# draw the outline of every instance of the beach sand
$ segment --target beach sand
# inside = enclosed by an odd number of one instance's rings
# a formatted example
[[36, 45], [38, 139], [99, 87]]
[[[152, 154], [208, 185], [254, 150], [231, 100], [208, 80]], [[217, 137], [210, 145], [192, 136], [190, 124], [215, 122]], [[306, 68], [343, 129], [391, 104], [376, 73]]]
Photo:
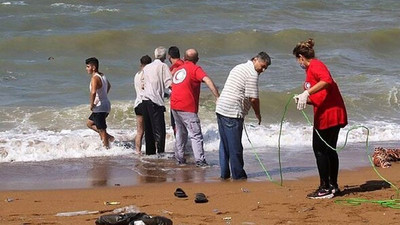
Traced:
[[[315, 190], [318, 184], [318, 177], [307, 177], [296, 180], [283, 181], [283, 187], [268, 181], [218, 181], [201, 183], [191, 182], [187, 183], [171, 182], [141, 184], [132, 186], [97, 187], [85, 189], [0, 191], [0, 224], [4, 225], [13, 224], [37, 225], [42, 224], [95, 224], [95, 220], [102, 215], [110, 214], [115, 209], [126, 207], [132, 208], [153, 216], [163, 216], [171, 219], [174, 224], [182, 225], [221, 224], [319, 224], [399, 224], [400, 210], [381, 206], [375, 203], [364, 203], [358, 206], [352, 206], [335, 203], [336, 200], [346, 200], [352, 198], [358, 198], [372, 200], [388, 200], [392, 198], [398, 198], [396, 190], [392, 188], [377, 175], [371, 167], [367, 167], [354, 170], [341, 170], [339, 174], [339, 183], [344, 195], [329, 199], [315, 200], [307, 199], [306, 195]], [[376, 168], [388, 180], [395, 185], [400, 184], [399, 163], [394, 163], [389, 169]], [[95, 214], [61, 217], [56, 213], [86, 211], [100, 211]], [[193, 202], [197, 192], [203, 192], [210, 202], [201, 204]], [[175, 197], [173, 193], [178, 186], [186, 192], [189, 197], [182, 199]], [[121, 202], [119, 205], [104, 205], [105, 201]]]

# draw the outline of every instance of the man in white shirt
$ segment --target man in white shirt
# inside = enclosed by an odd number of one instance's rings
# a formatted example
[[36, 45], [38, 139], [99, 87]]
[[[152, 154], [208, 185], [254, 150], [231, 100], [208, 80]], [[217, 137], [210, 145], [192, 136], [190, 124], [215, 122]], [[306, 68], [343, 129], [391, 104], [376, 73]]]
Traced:
[[166, 131], [164, 113], [165, 112], [164, 95], [165, 90], [171, 86], [172, 78], [168, 65], [164, 63], [166, 56], [166, 48], [161, 46], [155, 49], [155, 60], [143, 68], [144, 83], [143, 98], [143, 113], [145, 128], [146, 155], [161, 153], [165, 152], [165, 145]]
[[260, 53], [247, 62], [236, 66], [230, 71], [229, 75], [216, 105], [216, 110], [218, 125], [220, 136], [219, 157], [222, 179], [229, 179], [232, 173], [232, 179], [247, 179], [247, 175], [243, 168], [244, 167], [242, 139], [242, 134], [244, 118], [247, 114], [250, 108], [252, 107], [258, 120], [259, 125], [261, 123], [260, 104], [259, 100], [258, 81], [259, 75], [266, 70], [271, 63], [271, 60], [268, 54], [264, 52]]

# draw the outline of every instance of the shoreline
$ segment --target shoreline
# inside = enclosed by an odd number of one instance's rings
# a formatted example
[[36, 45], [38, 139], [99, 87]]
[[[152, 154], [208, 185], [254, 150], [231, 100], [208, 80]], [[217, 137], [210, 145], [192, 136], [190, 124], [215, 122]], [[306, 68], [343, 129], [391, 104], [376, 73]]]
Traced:
[[[399, 210], [383, 207], [379, 204], [365, 203], [359, 206], [351, 206], [335, 203], [335, 200], [345, 200], [351, 198], [378, 200], [396, 198], [396, 191], [378, 177], [371, 168], [361, 168], [353, 170], [340, 170], [339, 175], [339, 184], [343, 194], [332, 199], [312, 200], [305, 197], [309, 192], [314, 191], [320, 179], [316, 176], [306, 177], [296, 180], [284, 181], [282, 187], [271, 182], [237, 181], [225, 181], [198, 183], [188, 182], [177, 182], [151, 183], [122, 187], [101, 187], [85, 189], [44, 190], [22, 191], [0, 191], [0, 224], [92, 224], [101, 215], [111, 214], [112, 210], [125, 207], [146, 213], [152, 216], [163, 216], [169, 218], [176, 224], [190, 224], [194, 225], [207, 224], [259, 224], [361, 224], [369, 223], [374, 224], [397, 224]], [[400, 163], [395, 163], [388, 169], [376, 168], [380, 173], [393, 184], [400, 183], [400, 175], [396, 172], [400, 167]], [[62, 217], [54, 215], [58, 213], [84, 211], [100, 211], [94, 214]], [[195, 193], [203, 192], [208, 197], [209, 203], [199, 204], [194, 202]], [[173, 193], [178, 186], [187, 193], [188, 198], [182, 199], [175, 197]], [[104, 205], [105, 200], [119, 202], [119, 205]]]
[[[193, 156], [189, 154], [187, 166], [177, 166], [172, 152], [167, 152], [163, 158], [151, 157], [139, 157], [133, 154], [113, 157], [97, 157], [46, 161], [42, 162], [24, 162], [0, 163], [0, 190], [31, 190], [54, 189], [72, 189], [140, 185], [148, 183], [177, 183], [181, 182], [198, 183], [218, 182], [220, 170], [217, 151], [206, 152], [206, 158], [211, 167], [205, 168], [196, 168], [192, 160]], [[311, 147], [291, 148], [282, 148], [281, 159], [283, 181], [289, 180], [295, 180], [318, 175], [314, 157]], [[254, 155], [255, 151], [271, 178], [276, 181], [280, 182], [280, 171], [276, 148], [268, 147], [264, 149], [245, 149], [244, 153], [245, 167], [248, 177], [248, 181], [257, 182], [269, 181], [268, 176]], [[339, 152], [340, 170], [357, 170], [361, 168], [371, 166], [362, 143], [353, 143], [348, 145], [344, 151]], [[371, 146], [392, 147], [397, 145], [392, 142], [371, 143]]]

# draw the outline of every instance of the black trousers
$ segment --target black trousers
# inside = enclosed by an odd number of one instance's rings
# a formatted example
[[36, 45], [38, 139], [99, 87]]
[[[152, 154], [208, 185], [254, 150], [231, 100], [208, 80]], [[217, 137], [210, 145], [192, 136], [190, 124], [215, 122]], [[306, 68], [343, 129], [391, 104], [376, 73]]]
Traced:
[[[313, 148], [316, 159], [316, 161], [320, 178], [320, 187], [325, 188], [329, 188], [329, 185], [338, 186], [337, 182], [339, 167], [339, 160], [337, 152], [329, 147], [323, 142], [314, 129], [313, 132]], [[340, 126], [332, 127], [327, 129], [321, 130], [317, 130], [321, 136], [331, 147], [336, 148], [340, 128]]]
[[145, 130], [146, 155], [150, 155], [158, 153], [163, 153], [165, 150], [165, 146], [166, 130], [164, 114], [165, 110], [165, 106], [160, 106], [154, 103], [150, 100], [144, 100], [143, 103], [144, 105], [143, 110], [143, 114]]

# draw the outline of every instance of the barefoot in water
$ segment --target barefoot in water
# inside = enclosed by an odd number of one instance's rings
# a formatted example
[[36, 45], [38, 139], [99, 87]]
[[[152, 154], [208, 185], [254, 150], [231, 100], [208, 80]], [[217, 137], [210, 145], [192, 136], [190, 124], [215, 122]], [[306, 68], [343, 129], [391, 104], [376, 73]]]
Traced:
[[114, 136], [113, 136], [109, 134], [107, 134], [107, 135], [109, 142], [114, 142], [115, 140]]

